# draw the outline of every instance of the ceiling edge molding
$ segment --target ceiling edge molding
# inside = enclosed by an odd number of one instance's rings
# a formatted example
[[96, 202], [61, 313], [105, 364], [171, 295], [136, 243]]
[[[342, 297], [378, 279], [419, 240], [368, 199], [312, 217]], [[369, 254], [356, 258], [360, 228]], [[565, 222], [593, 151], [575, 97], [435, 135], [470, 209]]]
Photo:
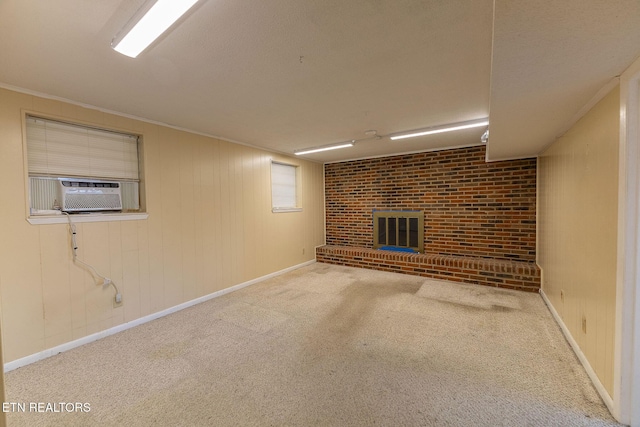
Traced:
[[416, 150], [410, 151], [391, 154], [370, 156], [361, 157], [343, 160], [328, 161], [323, 163], [326, 164], [341, 163], [354, 161], [365, 160], [380, 158], [394, 157], [399, 156], [422, 153], [429, 152], [433, 152], [450, 150], [466, 148], [486, 145], [482, 143], [477, 143], [475, 144], [459, 145], [442, 147], [420, 150]]
[[[293, 154], [279, 151], [231, 139], [189, 129], [154, 120], [107, 109], [93, 105], [80, 102], [57, 96], [15, 86], [0, 82], [0, 88], [24, 94], [66, 103], [84, 108], [98, 111], [104, 113], [126, 118], [151, 124], [165, 127], [184, 132], [248, 147], [270, 153], [287, 156], [287, 157], [296, 158]], [[305, 158], [305, 160], [315, 163], [322, 163], [321, 161]]]
[[[614, 89], [614, 87], [618, 85], [620, 81], [620, 76], [616, 76], [610, 80], [599, 90], [596, 93], [563, 127], [560, 132], [556, 137], [556, 140], [562, 136], [570, 129], [585, 115], [600, 101]], [[541, 153], [548, 147], [546, 146], [539, 152]]]
[[560, 138], [564, 135], [584, 116], [600, 101], [613, 90], [614, 87], [620, 83], [620, 76], [616, 76], [608, 81], [577, 113], [573, 115], [571, 119], [561, 128], [559, 133], [555, 136], [554, 140], [544, 145], [537, 154], [536, 157], [540, 156], [552, 145]]
[[488, 156], [484, 160], [488, 163], [492, 163], [504, 161], [513, 161], [530, 159], [535, 158], [539, 158], [539, 154], [529, 156], [521, 157], [523, 156], [509, 157], [493, 159], [489, 159]]

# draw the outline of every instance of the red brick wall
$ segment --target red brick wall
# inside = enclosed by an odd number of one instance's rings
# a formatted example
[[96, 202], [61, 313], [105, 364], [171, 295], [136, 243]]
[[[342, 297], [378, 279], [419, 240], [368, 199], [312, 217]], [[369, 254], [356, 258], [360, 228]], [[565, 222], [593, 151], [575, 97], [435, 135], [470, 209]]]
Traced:
[[536, 159], [485, 163], [485, 146], [466, 148], [337, 163], [325, 164], [326, 222], [327, 245], [352, 246], [372, 248], [372, 210], [423, 210], [425, 214], [424, 248], [426, 253], [530, 261], [535, 261], [536, 203]]
[[528, 262], [465, 257], [407, 253], [341, 246], [326, 246], [316, 247], [316, 258], [318, 262], [408, 274], [444, 280], [536, 292], [540, 290], [540, 270], [535, 263]]

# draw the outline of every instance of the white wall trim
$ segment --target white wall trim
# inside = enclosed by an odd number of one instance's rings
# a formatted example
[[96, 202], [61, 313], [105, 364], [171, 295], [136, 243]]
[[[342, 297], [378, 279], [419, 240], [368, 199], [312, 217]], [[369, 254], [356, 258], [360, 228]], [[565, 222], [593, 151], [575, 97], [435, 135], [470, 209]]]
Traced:
[[632, 427], [640, 427], [640, 272], [638, 268], [640, 261], [640, 221], [638, 215], [640, 211], [640, 104], [640, 59], [637, 59], [622, 75], [620, 81], [620, 119], [618, 228], [616, 306], [614, 364], [614, 399], [616, 412], [614, 414], [619, 421]]
[[540, 294], [556, 322], [561, 329], [566, 339], [586, 371], [594, 386], [611, 413], [614, 414], [614, 401], [603, 385], [584, 354], [559, 315], [542, 289], [541, 288]]
[[[90, 214], [77, 214], [73, 215], [73, 223], [99, 222], [121, 221], [140, 220], [148, 219], [149, 213], [92, 213]], [[57, 214], [58, 215], [34, 216], [27, 217], [28, 222], [33, 225], [59, 224], [68, 223], [67, 215]]]
[[254, 279], [212, 293], [163, 310], [122, 324], [100, 332], [66, 343], [4, 364], [4, 373], [36, 362], [72, 349], [98, 340], [157, 319], [204, 302], [241, 289], [246, 287], [300, 268], [315, 263], [315, 259]]

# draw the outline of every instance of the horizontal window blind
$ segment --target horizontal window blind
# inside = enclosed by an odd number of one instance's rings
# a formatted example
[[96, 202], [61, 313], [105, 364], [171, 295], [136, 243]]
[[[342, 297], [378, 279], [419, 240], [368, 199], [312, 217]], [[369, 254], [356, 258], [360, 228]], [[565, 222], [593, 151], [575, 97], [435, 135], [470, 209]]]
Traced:
[[297, 197], [296, 166], [273, 162], [271, 170], [272, 178], [272, 205], [273, 209], [289, 209], [297, 207]]
[[137, 136], [96, 129], [34, 117], [28, 116], [26, 121], [28, 166], [30, 176], [47, 176], [100, 178], [137, 181], [139, 177], [138, 166], [138, 141]]

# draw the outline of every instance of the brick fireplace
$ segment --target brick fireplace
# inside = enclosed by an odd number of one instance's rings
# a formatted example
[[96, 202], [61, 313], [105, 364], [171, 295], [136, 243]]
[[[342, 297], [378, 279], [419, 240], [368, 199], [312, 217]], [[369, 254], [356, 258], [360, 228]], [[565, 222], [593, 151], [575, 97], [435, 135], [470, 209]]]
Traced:
[[[317, 249], [318, 261], [403, 272], [479, 284], [537, 291], [540, 281], [539, 270], [535, 263], [536, 227], [536, 159], [527, 159], [486, 163], [484, 146], [465, 148], [336, 163], [325, 165], [326, 218], [326, 246]], [[374, 233], [372, 217], [374, 211], [424, 211], [423, 254], [380, 254], [374, 248]]]

